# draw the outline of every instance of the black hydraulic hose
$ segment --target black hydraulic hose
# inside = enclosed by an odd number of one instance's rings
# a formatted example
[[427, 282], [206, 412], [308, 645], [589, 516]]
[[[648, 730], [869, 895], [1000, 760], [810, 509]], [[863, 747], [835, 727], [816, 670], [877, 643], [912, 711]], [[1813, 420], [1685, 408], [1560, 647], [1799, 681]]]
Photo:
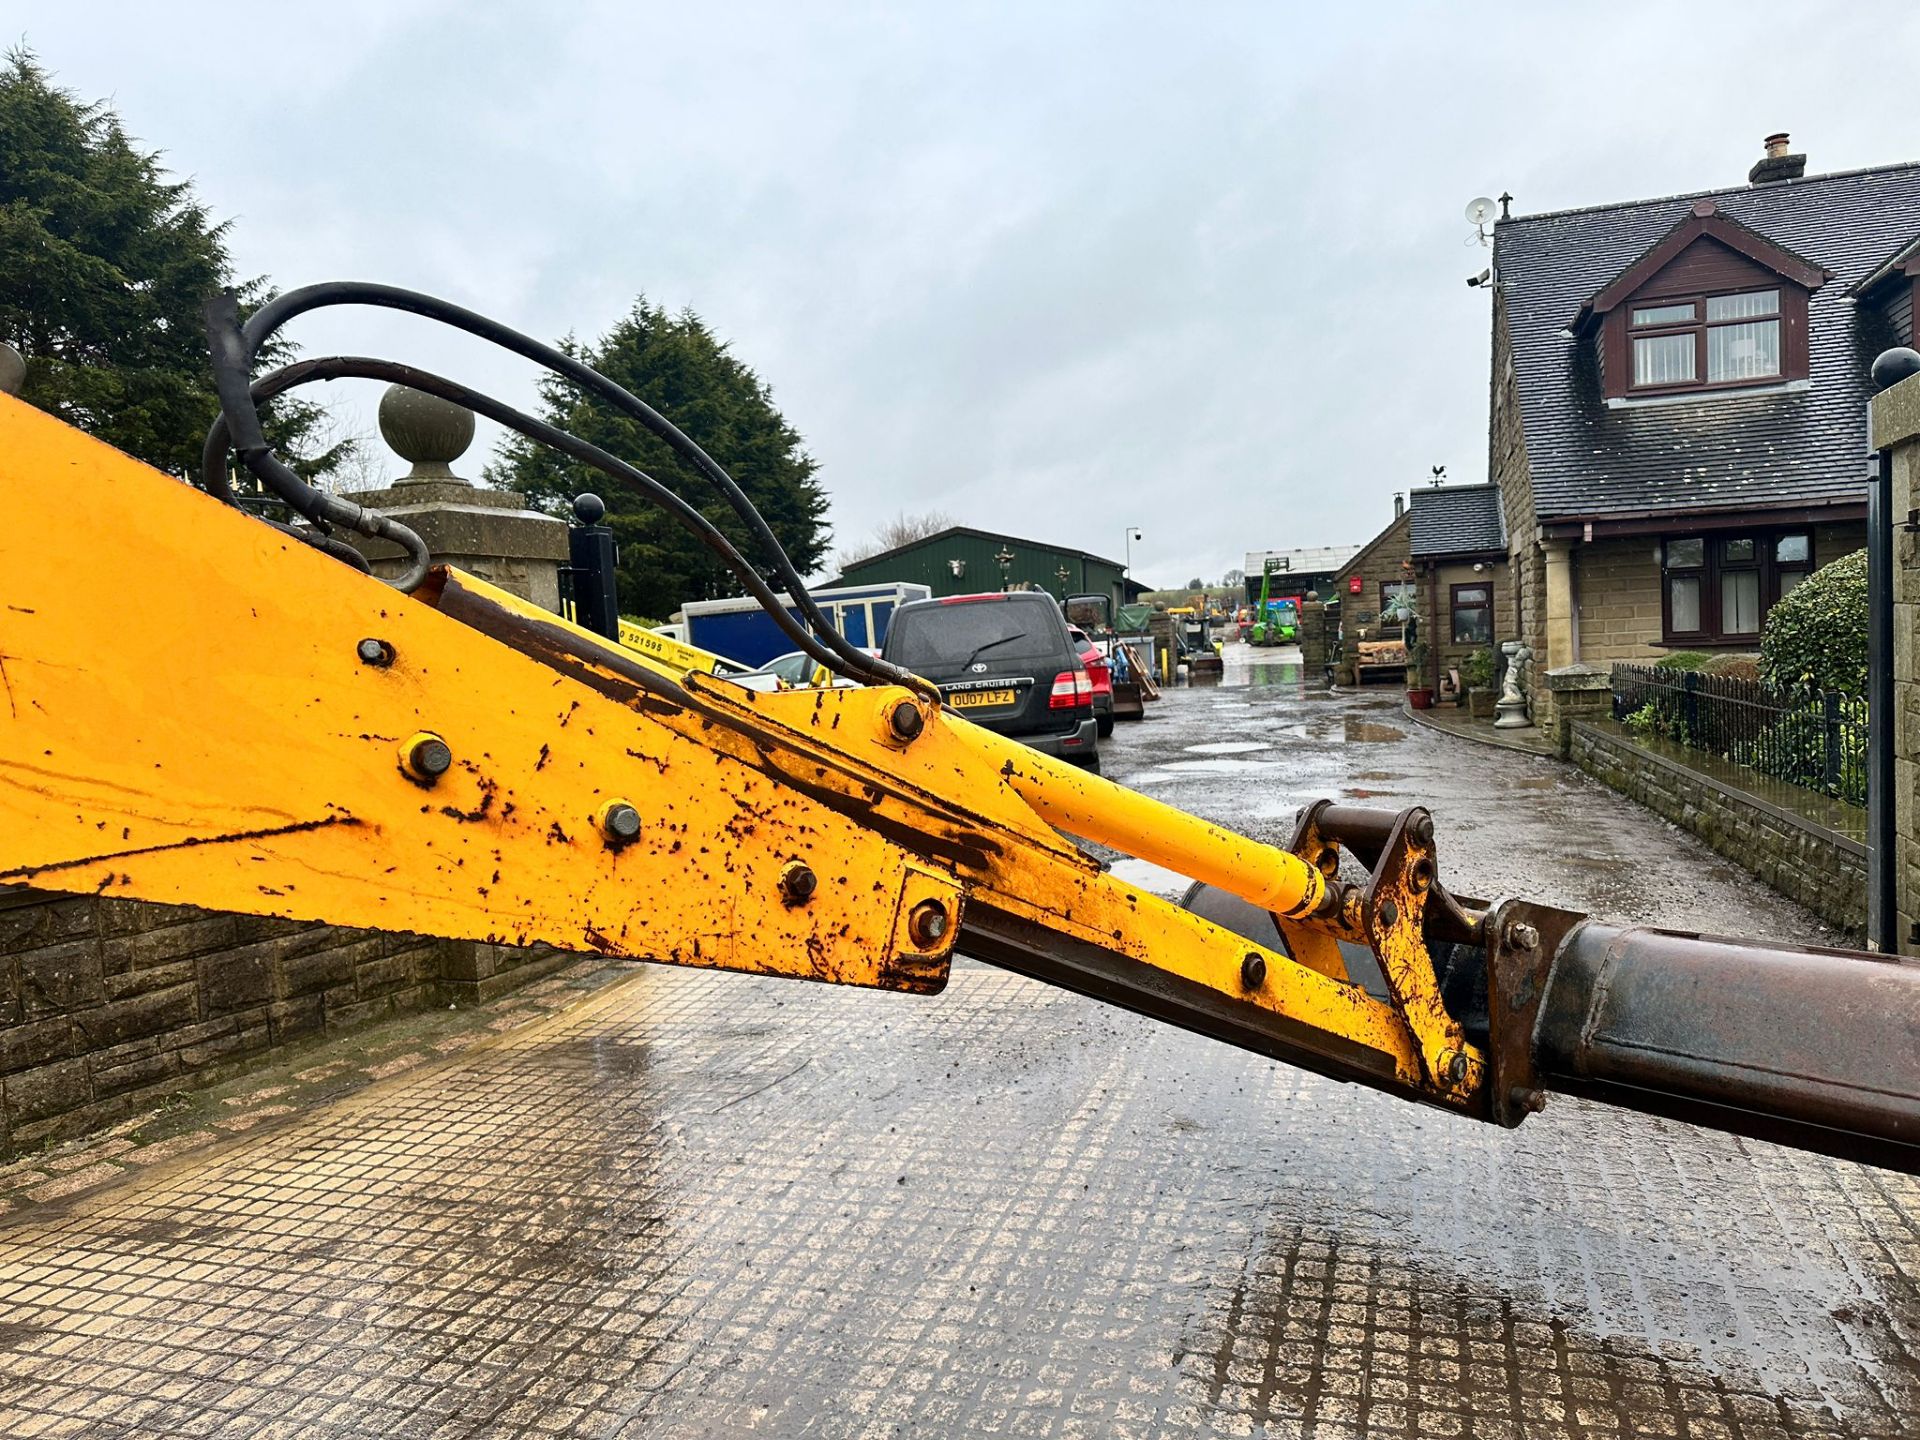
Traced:
[[[249, 389], [254, 402], [267, 400], [304, 384], [344, 378], [370, 379], [403, 385], [449, 401], [559, 451], [606, 474], [634, 486], [698, 537], [727, 567], [805, 654], [830, 670], [842, 671], [842, 662], [807, 631], [777, 599], [775, 592], [725, 535], [705, 515], [654, 478], [592, 444], [459, 383], [409, 365], [366, 357], [334, 356], [296, 362], [260, 378]], [[230, 435], [223, 415], [210, 428], [202, 453], [203, 480], [209, 492], [230, 500], [225, 461]], [[937, 699], [937, 688], [919, 680], [920, 692]]]
[[[227, 467], [231, 446], [230, 433], [223, 414], [216, 417], [203, 444], [201, 466], [204, 489], [213, 497], [236, 508], [242, 508], [230, 485]], [[265, 515], [256, 514], [256, 518], [285, 535], [343, 562], [364, 573], [371, 573], [371, 567], [365, 556], [354, 547], [333, 538], [328, 531], [316, 525], [304, 529], [283, 523]], [[258, 381], [249, 390], [255, 402], [280, 392], [263, 390]]]
[[438, 321], [498, 345], [546, 367], [601, 396], [653, 432], [707, 479], [742, 519], [770, 559], [779, 579], [820, 639], [838, 655], [855, 677], [921, 688], [922, 683], [908, 671], [872, 656], [845, 639], [820, 611], [771, 528], [730, 475], [666, 417], [616, 383], [575, 358], [485, 316], [420, 292], [369, 282], [336, 281], [302, 287], [271, 300], [252, 316], [243, 329], [248, 369], [264, 343], [291, 319], [309, 311], [334, 305], [359, 304], [396, 309]]
[[393, 584], [408, 593], [426, 579], [431, 559], [423, 539], [409, 528], [385, 516], [311, 486], [273, 455], [265, 440], [248, 383], [254, 351], [247, 344], [240, 328], [237, 297], [227, 293], [216, 296], [206, 306], [206, 323], [217, 393], [237, 453], [252, 473], [299, 514], [320, 527], [330, 522], [369, 536], [390, 540], [407, 552], [411, 564]]

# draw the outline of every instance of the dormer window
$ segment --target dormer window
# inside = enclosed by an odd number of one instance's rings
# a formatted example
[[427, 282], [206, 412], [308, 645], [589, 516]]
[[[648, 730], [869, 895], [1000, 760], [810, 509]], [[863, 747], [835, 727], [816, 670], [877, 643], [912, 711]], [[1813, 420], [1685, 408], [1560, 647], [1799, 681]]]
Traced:
[[1739, 385], [1783, 377], [1779, 288], [1682, 298], [1663, 298], [1655, 303], [1629, 307], [1632, 342], [1632, 387], [1637, 390], [1698, 386], [1703, 376], [1706, 385]]
[[1743, 225], [1719, 214], [1714, 201], [1702, 200], [1660, 240], [1583, 305], [1570, 328], [1580, 341], [1598, 344], [1604, 394], [1610, 407], [1748, 387], [1803, 386], [1810, 378], [1808, 343], [1809, 296], [1829, 278], [1827, 271]]

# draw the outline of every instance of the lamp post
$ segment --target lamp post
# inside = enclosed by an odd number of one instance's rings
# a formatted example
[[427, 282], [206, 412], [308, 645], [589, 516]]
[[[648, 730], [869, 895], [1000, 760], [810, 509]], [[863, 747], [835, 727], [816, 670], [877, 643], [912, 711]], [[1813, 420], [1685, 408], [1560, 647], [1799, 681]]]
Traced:
[[1015, 555], [1004, 545], [994, 557], [1001, 571], [1003, 590], [1007, 589], [1010, 583], [1010, 572]]
[[1123, 571], [1123, 592], [1125, 581], [1130, 578], [1130, 553], [1131, 543], [1143, 538], [1143, 531], [1136, 527], [1128, 526], [1125, 531], [1126, 545], [1126, 561]]
[[1063, 564], [1054, 571], [1060, 583], [1062, 600], [1065, 601], [1067, 594], [1067, 585], [1071, 571]]

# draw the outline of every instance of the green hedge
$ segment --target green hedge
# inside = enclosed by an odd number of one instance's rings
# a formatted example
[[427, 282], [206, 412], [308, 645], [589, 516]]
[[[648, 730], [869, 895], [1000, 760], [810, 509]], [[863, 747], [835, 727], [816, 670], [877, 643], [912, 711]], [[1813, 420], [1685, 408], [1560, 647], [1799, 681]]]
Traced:
[[1864, 692], [1867, 679], [1867, 555], [1863, 548], [1816, 571], [1773, 607], [1763, 629], [1759, 666], [1761, 677], [1776, 689], [1836, 690], [1855, 696]]

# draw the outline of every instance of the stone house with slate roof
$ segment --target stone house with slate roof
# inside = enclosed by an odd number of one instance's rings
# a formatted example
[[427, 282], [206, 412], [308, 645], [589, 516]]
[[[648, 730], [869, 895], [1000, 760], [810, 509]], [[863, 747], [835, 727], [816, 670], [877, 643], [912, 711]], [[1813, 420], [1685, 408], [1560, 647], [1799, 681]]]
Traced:
[[1429, 684], [1435, 688], [1448, 670], [1459, 670], [1473, 650], [1491, 646], [1514, 633], [1513, 586], [1505, 579], [1506, 538], [1499, 486], [1489, 483], [1421, 488], [1410, 493], [1408, 551], [1419, 589], [1419, 613], [1429, 617]]
[[[1920, 163], [1811, 176], [1777, 135], [1742, 187], [1499, 220], [1494, 228], [1490, 470], [1504, 509], [1506, 574], [1519, 635], [1534, 649], [1536, 672], [1580, 661], [1654, 658], [1670, 650], [1753, 650], [1770, 606], [1814, 569], [1864, 545], [1869, 364], [1888, 345], [1911, 343], [1920, 263]], [[1536, 717], [1550, 697], [1536, 686]]]

